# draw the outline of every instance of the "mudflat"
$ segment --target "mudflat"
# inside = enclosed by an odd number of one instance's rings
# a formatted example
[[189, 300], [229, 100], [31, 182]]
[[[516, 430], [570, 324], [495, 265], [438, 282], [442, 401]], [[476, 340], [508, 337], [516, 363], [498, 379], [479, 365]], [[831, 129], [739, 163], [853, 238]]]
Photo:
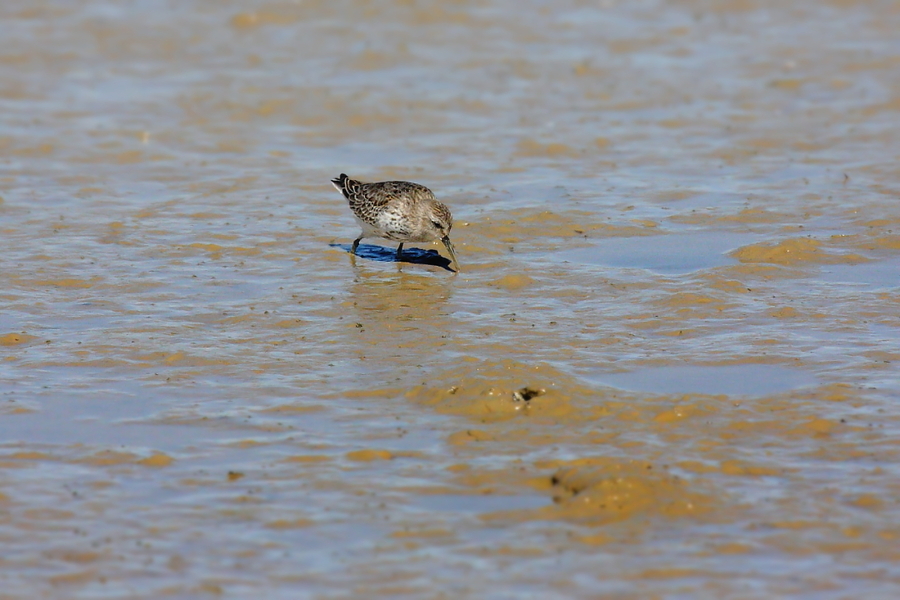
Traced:
[[[0, 5], [0, 474], [0, 594], [12, 598], [409, 598], [888, 597], [900, 595], [900, 411], [900, 94], [900, 7], [892, 2], [813, 1], [539, 2], [488, 1], [187, 3], [12, 0]], [[367, 181], [404, 180], [425, 184], [454, 211], [453, 239], [463, 270], [450, 274], [427, 244], [407, 245], [401, 263], [385, 240], [364, 240], [357, 258], [347, 252], [359, 229], [329, 180], [344, 171]]]

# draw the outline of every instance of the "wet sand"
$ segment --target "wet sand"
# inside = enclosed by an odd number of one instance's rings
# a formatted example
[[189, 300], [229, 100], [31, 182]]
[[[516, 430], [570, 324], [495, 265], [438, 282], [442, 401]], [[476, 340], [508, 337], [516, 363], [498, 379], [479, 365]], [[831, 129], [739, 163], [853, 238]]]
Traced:
[[[900, 10], [894, 2], [733, 1], [524, 3], [507, 1], [168, 3], [40, 2], [9, 1], [0, 8], [0, 242], [0, 598], [502, 598], [531, 596], [545, 598], [891, 598], [900, 594], [900, 373]], [[453, 235], [463, 273], [450, 273], [440, 247], [423, 245], [398, 264], [387, 241], [366, 239], [355, 259], [346, 252], [359, 230], [329, 180], [342, 171], [363, 180], [408, 179], [427, 185], [455, 211]]]

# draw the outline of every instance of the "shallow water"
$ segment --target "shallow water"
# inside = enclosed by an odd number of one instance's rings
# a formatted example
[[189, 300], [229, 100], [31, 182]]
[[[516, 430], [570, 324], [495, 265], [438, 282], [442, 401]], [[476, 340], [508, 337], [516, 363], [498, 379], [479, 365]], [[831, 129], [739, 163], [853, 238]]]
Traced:
[[[402, 597], [547, 598], [896, 597], [900, 591], [900, 419], [900, 281], [900, 96], [900, 9], [893, 2], [556, 2], [224, 2], [40, 2], [0, 5], [0, 241], [0, 489], [2, 598]], [[402, 263], [382, 240], [367, 240], [358, 258], [346, 251], [359, 230], [329, 180], [342, 171], [367, 181], [401, 177], [429, 185], [453, 210], [461, 274], [450, 273], [440, 247], [410, 248]]]
[[668, 394], [694, 394], [740, 396], [762, 396], [785, 392], [812, 385], [817, 381], [813, 378], [799, 371], [773, 365], [755, 364], [740, 364], [728, 366], [674, 366], [654, 367], [623, 373], [608, 374], [592, 377], [598, 382], [622, 389], [639, 392], [650, 392]]
[[565, 262], [570, 261], [600, 266], [626, 268], [643, 268], [663, 274], [682, 274], [737, 263], [728, 253], [742, 245], [761, 240], [753, 234], [731, 233], [724, 234], [717, 231], [697, 231], [689, 233], [671, 233], [666, 235], [613, 238], [604, 240], [594, 247], [582, 248], [560, 252], [554, 257]]

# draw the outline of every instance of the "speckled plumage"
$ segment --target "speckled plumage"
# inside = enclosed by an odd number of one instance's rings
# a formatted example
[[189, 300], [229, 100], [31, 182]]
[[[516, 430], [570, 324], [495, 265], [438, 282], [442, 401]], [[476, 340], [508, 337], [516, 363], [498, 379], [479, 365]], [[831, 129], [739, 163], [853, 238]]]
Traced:
[[351, 179], [344, 173], [331, 181], [335, 188], [344, 195], [362, 231], [360, 235], [353, 243], [351, 251], [355, 254], [360, 240], [367, 237], [379, 237], [399, 242], [396, 258], [400, 259], [404, 242], [443, 242], [449, 252], [458, 272], [459, 266], [449, 235], [452, 225], [452, 216], [447, 206], [438, 201], [427, 187], [412, 182], [396, 181], [365, 183]]

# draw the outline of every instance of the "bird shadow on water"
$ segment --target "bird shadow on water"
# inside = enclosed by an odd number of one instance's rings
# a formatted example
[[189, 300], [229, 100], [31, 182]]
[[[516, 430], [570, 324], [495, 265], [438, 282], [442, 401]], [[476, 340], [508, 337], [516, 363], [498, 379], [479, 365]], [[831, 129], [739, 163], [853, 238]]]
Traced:
[[[436, 266], [452, 272], [451, 261], [441, 255], [437, 250], [431, 249], [426, 250], [413, 247], [405, 247], [399, 260], [395, 248], [364, 244], [360, 244], [357, 249], [356, 257], [362, 259], [383, 262], [391, 262], [417, 264]], [[350, 254], [352, 246], [348, 244], [330, 243], [330, 247], [339, 248]]]

